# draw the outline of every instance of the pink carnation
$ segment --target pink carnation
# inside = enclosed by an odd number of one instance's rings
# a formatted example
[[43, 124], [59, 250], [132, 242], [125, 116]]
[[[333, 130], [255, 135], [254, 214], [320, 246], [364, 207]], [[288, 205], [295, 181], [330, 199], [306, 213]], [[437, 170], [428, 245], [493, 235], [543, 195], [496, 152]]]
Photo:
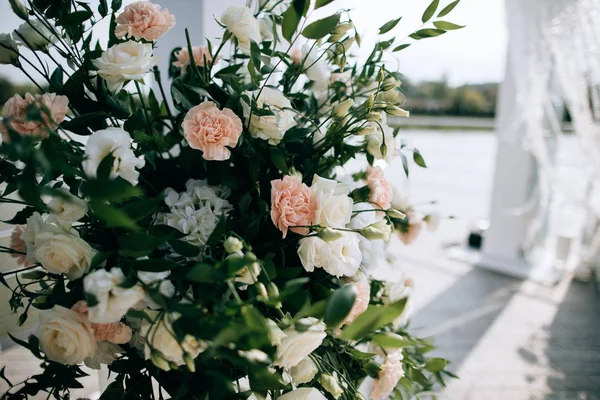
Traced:
[[383, 170], [379, 167], [374, 167], [369, 173], [367, 179], [367, 183], [370, 190], [370, 201], [376, 204], [383, 209], [387, 209], [390, 208], [393, 195], [393, 191], [390, 185], [386, 179]]
[[314, 220], [316, 208], [316, 203], [314, 195], [308, 186], [301, 182], [301, 178], [294, 176], [285, 176], [280, 180], [275, 180], [271, 181], [271, 217], [273, 222], [282, 233], [285, 239], [289, 228], [296, 233], [305, 235], [310, 231], [306, 228], [298, 228], [301, 226], [310, 226]]
[[243, 129], [242, 123], [239, 117], [231, 110], [227, 108], [219, 110], [215, 104], [206, 100], [201, 104], [190, 109], [186, 115], [182, 125], [185, 137], [191, 148], [202, 150], [204, 160], [226, 160], [230, 158], [231, 152], [227, 147], [234, 148], [237, 144]]
[[[201, 46], [194, 46], [192, 49], [195, 64], [202, 67], [205, 66], [205, 60], [207, 65], [211, 65], [213, 62], [211, 55], [207, 47]], [[173, 62], [173, 66], [179, 67], [183, 73], [185, 72], [190, 62], [189, 50], [187, 48], [183, 48], [175, 54], [177, 61]]]
[[399, 229], [399, 235], [401, 240], [405, 245], [409, 245], [413, 243], [418, 237], [423, 227], [423, 220], [410, 211], [406, 213], [406, 217], [408, 220], [408, 224], [407, 228]]
[[11, 235], [10, 240], [10, 248], [22, 254], [16, 254], [14, 253], [10, 256], [16, 259], [18, 264], [27, 267], [31, 265], [26, 258], [27, 247], [25, 241], [21, 237], [22, 233], [25, 231], [26, 225], [16, 225]]
[[154, 4], [148, 1], [138, 1], [125, 7], [124, 11], [115, 20], [117, 24], [115, 31], [115, 35], [119, 38], [129, 36], [138, 40], [143, 39], [150, 41], [155, 41], [169, 30], [175, 25], [175, 16], [169, 13], [167, 9], [161, 9], [160, 5]]
[[361, 280], [355, 283], [354, 285], [356, 292], [356, 296], [355, 301], [349, 313], [345, 319], [342, 325], [350, 324], [352, 322], [359, 316], [367, 310], [369, 304], [370, 298], [370, 291], [371, 289], [369, 281], [365, 279], [361, 279]]
[[379, 375], [378, 379], [373, 382], [372, 389], [370, 395], [370, 400], [386, 400], [398, 383], [398, 382], [404, 375], [403, 367], [401, 362], [403, 358], [402, 351], [396, 351], [396, 352], [389, 354], [386, 358]]
[[[129, 342], [132, 336], [132, 331], [130, 327], [120, 322], [115, 322], [107, 324], [91, 323], [92, 328], [95, 336], [98, 341], [108, 341], [114, 344], [123, 344]], [[71, 309], [87, 318], [88, 314], [88, 304], [83, 300], [76, 303]]]
[[[48, 131], [55, 129], [64, 120], [68, 110], [68, 97], [49, 93], [43, 95], [26, 93], [24, 98], [16, 94], [5, 103], [2, 112], [4, 123], [0, 123], [0, 130], [4, 142], [8, 142], [10, 138], [8, 131], [14, 131], [21, 135], [42, 138], [48, 137]], [[38, 120], [32, 121], [27, 119], [27, 109], [35, 104], [40, 110], [42, 120]]]

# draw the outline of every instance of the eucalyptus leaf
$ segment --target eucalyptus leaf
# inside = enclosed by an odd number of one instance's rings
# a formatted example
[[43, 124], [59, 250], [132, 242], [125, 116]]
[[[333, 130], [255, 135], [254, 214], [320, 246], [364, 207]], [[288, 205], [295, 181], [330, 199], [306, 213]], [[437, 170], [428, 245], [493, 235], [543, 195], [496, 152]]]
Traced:
[[386, 33], [390, 31], [395, 28], [402, 18], [403, 17], [399, 17], [399, 18], [391, 20], [387, 22], [379, 28], [379, 34], [381, 35]]
[[302, 35], [307, 38], [317, 40], [322, 38], [331, 33], [335, 29], [339, 22], [340, 18], [340, 14], [335, 14], [330, 16], [316, 21], [307, 26], [302, 32]]
[[450, 22], [444, 21], [435, 21], [434, 24], [436, 28], [448, 31], [449, 30], [456, 30], [464, 28], [464, 26], [458, 25]]
[[439, 18], [443, 17], [449, 14], [460, 2], [460, 0], [456, 0], [451, 3], [443, 9], [440, 12], [437, 16]]
[[425, 23], [429, 21], [432, 18], [436, 11], [439, 5], [440, 0], [433, 0], [427, 8], [424, 13], [422, 17], [422, 22]]

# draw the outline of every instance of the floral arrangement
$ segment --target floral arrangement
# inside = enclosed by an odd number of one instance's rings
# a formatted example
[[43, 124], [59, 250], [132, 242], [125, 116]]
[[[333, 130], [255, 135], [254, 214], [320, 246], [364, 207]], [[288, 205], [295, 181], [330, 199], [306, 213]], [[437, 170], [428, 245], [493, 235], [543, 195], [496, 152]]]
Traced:
[[[220, 42], [200, 46], [188, 35], [171, 56], [170, 91], [165, 90], [153, 51], [161, 36], [175, 26], [175, 17], [159, 5], [140, 0], [121, 9], [121, 1], [100, 0], [93, 10], [89, 3], [64, 0], [9, 0], [14, 12], [25, 22], [11, 34], [0, 35], [0, 63], [11, 64], [25, 73], [35, 69], [44, 81], [33, 80], [40, 93], [12, 97], [2, 108], [0, 178], [3, 185], [0, 202], [23, 206], [9, 222], [15, 225], [10, 247], [0, 247], [20, 264], [14, 288], [2, 277], [1, 283], [12, 291], [10, 305], [24, 323], [32, 306], [41, 310], [38, 331], [26, 341], [12, 338], [39, 358], [44, 371], [16, 384], [5, 378], [10, 389], [2, 398], [18, 400], [43, 393], [49, 398], [68, 399], [88, 367], [109, 366], [111, 381], [100, 398], [147, 399], [306, 399], [409, 398], [452, 376], [445, 360], [426, 356], [433, 347], [430, 340], [415, 338], [408, 329], [412, 280], [390, 277], [390, 283], [371, 278], [367, 251], [371, 244], [387, 241], [394, 229], [409, 237], [414, 222], [409, 209], [395, 209], [393, 191], [379, 165], [408, 154], [423, 167], [421, 154], [402, 145], [397, 131], [388, 127], [388, 116], [406, 116], [399, 73], [386, 69], [384, 54], [404, 50], [410, 43], [394, 43], [395, 37], [378, 41], [364, 64], [353, 61], [352, 48], [361, 41], [346, 9], [312, 22], [308, 14], [333, 0], [261, 0], [258, 4], [228, 8], [219, 20], [224, 32]], [[439, 0], [433, 0], [423, 15], [423, 26], [410, 35], [413, 41], [435, 36], [460, 27], [442, 20], [459, 1], [440, 9]], [[93, 41], [91, 30], [103, 18], [111, 18], [108, 43]], [[400, 21], [398, 17], [379, 28], [379, 35], [389, 34]], [[154, 76], [154, 89], [143, 80]]]

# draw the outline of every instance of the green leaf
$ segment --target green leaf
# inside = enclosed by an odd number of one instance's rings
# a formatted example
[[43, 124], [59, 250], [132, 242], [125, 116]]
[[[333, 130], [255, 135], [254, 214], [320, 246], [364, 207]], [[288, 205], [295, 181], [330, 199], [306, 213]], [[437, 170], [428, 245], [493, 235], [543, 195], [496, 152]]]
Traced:
[[186, 279], [195, 282], [201, 283], [205, 283], [224, 282], [227, 276], [224, 272], [218, 269], [214, 266], [209, 264], [204, 263], [201, 263], [194, 265], [186, 275]]
[[395, 28], [402, 18], [401, 16], [400, 18], [394, 19], [387, 22], [379, 28], [379, 35], [384, 34], [390, 31]]
[[433, 23], [436, 27], [436, 28], [448, 31], [449, 30], [456, 30], [464, 28], [464, 26], [458, 25], [450, 22], [444, 21], [436, 21]]
[[63, 84], [64, 72], [62, 68], [63, 67], [57, 67], [53, 72], [50, 78], [50, 80], [51, 88], [55, 91], [60, 92], [63, 88]]
[[285, 174], [288, 174], [288, 167], [284, 156], [282, 152], [279, 148], [271, 146], [269, 151], [271, 160], [276, 167]]
[[445, 30], [437, 29], [425, 28], [427, 29], [422, 29], [408, 36], [416, 40], [419, 40], [432, 37], [437, 37], [447, 32]]
[[451, 3], [443, 9], [442, 10], [437, 16], [439, 18], [443, 17], [447, 15], [459, 4], [460, 0], [457, 0]]
[[150, 255], [156, 248], [165, 242], [165, 237], [160, 237], [152, 236], [140, 233], [128, 233], [121, 236], [118, 239], [120, 245], [119, 254], [125, 257], [141, 257]]
[[112, 7], [113, 12], [117, 11], [121, 8], [122, 4], [122, 0], [112, 0], [111, 5], [111, 9]]
[[372, 305], [354, 321], [343, 329], [341, 338], [345, 340], [354, 340], [362, 338], [371, 332], [375, 331], [398, 318], [404, 310], [407, 299], [404, 298], [396, 302], [383, 306], [378, 306]]
[[413, 154], [413, 161], [418, 165], [423, 168], [427, 168], [426, 164], [422, 156], [418, 150], [416, 149], [414, 149]]
[[335, 0], [316, 0], [315, 7], [315, 9], [317, 9], [333, 2]]
[[405, 338], [397, 334], [390, 332], [384, 332], [386, 333], [377, 334], [372, 336], [372, 341], [382, 347], [387, 348], [401, 348], [416, 344], [411, 340]]
[[427, 371], [433, 373], [438, 372], [442, 370], [448, 365], [448, 361], [442, 358], [432, 358], [427, 361], [423, 368]]
[[104, 122], [109, 115], [108, 113], [101, 111], [98, 111], [89, 113], [86, 114], [82, 114], [68, 121], [65, 121], [60, 124], [62, 128], [73, 132], [80, 135], [90, 135], [91, 133], [90, 126], [96, 126]]
[[429, 21], [432, 18], [436, 11], [439, 5], [439, 0], [433, 0], [427, 8], [424, 13], [422, 17], [422, 22], [425, 23]]
[[349, 314], [353, 306], [356, 299], [356, 290], [354, 285], [346, 285], [343, 287], [336, 290], [327, 303], [326, 309], [325, 310], [324, 321], [329, 328], [335, 328], [339, 326]]
[[200, 252], [200, 248], [189, 243], [185, 241], [176, 239], [171, 239], [167, 242], [173, 250], [175, 252], [185, 257], [197, 257]]
[[293, 0], [292, 4], [288, 8], [283, 14], [282, 29], [282, 36], [286, 39], [291, 43], [294, 35], [297, 29], [305, 9], [306, 4], [306, 0]]
[[392, 51], [393, 52], [401, 51], [401, 50], [405, 49], [411, 45], [409, 44], [404, 44], [400, 45], [394, 48]]
[[302, 35], [307, 38], [317, 40], [322, 38], [330, 33], [335, 29], [339, 22], [340, 18], [340, 14], [334, 14], [334, 15], [318, 20], [314, 22], [309, 25], [302, 31]]
[[104, 17], [108, 14], [108, 5], [107, 0], [100, 0], [100, 4], [98, 6], [98, 11], [101, 16]]
[[155, 272], [160, 272], [173, 270], [177, 267], [176, 263], [170, 261], [159, 259], [145, 259], [143, 260], [137, 260], [132, 263], [131, 266], [134, 270], [142, 271]]
[[91, 201], [91, 207], [92, 211], [95, 216], [106, 223], [108, 227], [120, 227], [135, 231], [140, 229], [134, 220], [129, 217], [125, 212], [112, 206], [99, 201]]
[[10, 225], [24, 224], [26, 223], [28, 218], [31, 217], [36, 210], [34, 207], [30, 207], [28, 206], [17, 212], [13, 218], [7, 221], [2, 221]]
[[400, 155], [402, 160], [403, 168], [407, 178], [409, 177], [409, 167], [407, 158], [405, 154], [401, 152], [400, 151]]
[[127, 316], [138, 319], [146, 320], [148, 322], [153, 323], [153, 321], [151, 317], [143, 311], [132, 308], [130, 308], [127, 312]]

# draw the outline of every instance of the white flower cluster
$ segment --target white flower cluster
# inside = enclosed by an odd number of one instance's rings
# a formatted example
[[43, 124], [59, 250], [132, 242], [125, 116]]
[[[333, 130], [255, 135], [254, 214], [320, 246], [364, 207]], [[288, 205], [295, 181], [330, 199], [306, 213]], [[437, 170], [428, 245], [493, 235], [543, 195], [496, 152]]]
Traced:
[[179, 193], [170, 187], [166, 191], [165, 203], [169, 208], [169, 212], [159, 214], [157, 223], [167, 225], [177, 229], [186, 235], [184, 240], [199, 247], [203, 247], [219, 222], [219, 219], [233, 210], [233, 206], [226, 199], [230, 193], [229, 189], [221, 187], [209, 186], [205, 180], [189, 180], [186, 184], [186, 191]]

